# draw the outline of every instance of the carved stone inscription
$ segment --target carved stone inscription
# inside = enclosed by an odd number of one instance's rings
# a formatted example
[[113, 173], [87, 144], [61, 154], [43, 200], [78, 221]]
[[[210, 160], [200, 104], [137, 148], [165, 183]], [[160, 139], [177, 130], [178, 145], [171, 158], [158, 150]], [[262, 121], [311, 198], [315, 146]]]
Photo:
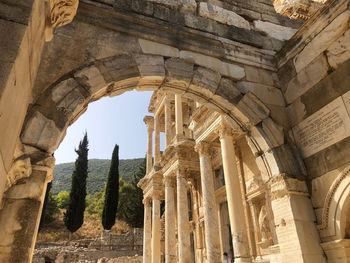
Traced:
[[342, 97], [339, 97], [303, 121], [293, 128], [293, 133], [297, 144], [304, 158], [308, 157], [349, 136], [350, 136], [350, 119], [344, 103]]
[[342, 96], [344, 102], [349, 115], [350, 117], [350, 91], [349, 91]]

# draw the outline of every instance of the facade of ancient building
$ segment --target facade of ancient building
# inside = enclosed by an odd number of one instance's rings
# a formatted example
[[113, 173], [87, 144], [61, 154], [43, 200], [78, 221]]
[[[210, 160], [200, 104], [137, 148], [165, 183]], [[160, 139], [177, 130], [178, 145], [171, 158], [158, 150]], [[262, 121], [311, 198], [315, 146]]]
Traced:
[[[145, 193], [144, 262], [158, 263], [164, 258], [165, 262], [222, 262], [222, 252], [233, 253], [237, 262], [349, 262], [350, 238], [350, 59], [350, 5], [348, 0], [87, 0], [33, 0], [13, 1], [5, 0], [0, 3], [0, 262], [31, 262], [47, 182], [51, 180], [55, 160], [53, 154], [65, 136], [66, 129], [85, 112], [89, 104], [105, 96], [113, 97], [134, 89], [141, 91], [155, 91], [150, 110], [155, 116], [144, 118], [148, 128], [148, 174], [140, 184]], [[159, 132], [166, 132], [166, 149], [160, 153]], [[165, 199], [165, 213], [159, 208]], [[155, 135], [153, 152], [152, 129]]]

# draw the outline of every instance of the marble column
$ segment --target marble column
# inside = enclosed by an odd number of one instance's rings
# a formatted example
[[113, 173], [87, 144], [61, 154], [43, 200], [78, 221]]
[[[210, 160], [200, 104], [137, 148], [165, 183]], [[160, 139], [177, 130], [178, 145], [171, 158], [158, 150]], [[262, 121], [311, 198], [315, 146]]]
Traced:
[[239, 174], [237, 169], [235, 152], [232, 131], [226, 124], [222, 123], [219, 129], [220, 140], [225, 182], [226, 192], [228, 207], [231, 230], [232, 240], [234, 251], [235, 262], [251, 262], [249, 251], [247, 231], [245, 220], [245, 215], [244, 211], [242, 194], [240, 185]]
[[173, 263], [177, 262], [176, 257], [176, 237], [175, 232], [176, 226], [175, 219], [176, 215], [175, 210], [175, 195], [174, 190], [175, 184], [175, 180], [173, 176], [167, 176], [164, 178], [165, 190], [165, 263]]
[[152, 163], [152, 158], [153, 158], [152, 154], [152, 150], [153, 142], [152, 143], [153, 131], [154, 121], [153, 117], [149, 116], [145, 116], [147, 117], [144, 117], [144, 121], [147, 127], [147, 148], [146, 167], [146, 174], [150, 173], [152, 169], [153, 164]]
[[160, 126], [159, 117], [157, 114], [154, 118], [154, 134], [155, 132], [154, 139], [154, 163], [157, 164], [160, 160]]
[[165, 147], [167, 147], [170, 145], [172, 137], [171, 130], [171, 107], [170, 102], [169, 95], [166, 95], [164, 103], [165, 124]]
[[152, 212], [151, 201], [147, 199], [143, 201], [144, 205], [144, 228], [143, 247], [143, 263], [151, 263], [151, 249], [152, 231], [152, 220], [151, 215], [152, 217]]
[[213, 172], [209, 150], [209, 144], [203, 141], [198, 143], [195, 148], [199, 154], [200, 162], [200, 167], [203, 204], [204, 208], [205, 239], [207, 255], [207, 262], [221, 262], [221, 252], [219, 234], [219, 225], [217, 211], [217, 207], [214, 190], [214, 183]]
[[161, 247], [160, 240], [161, 236], [160, 229], [160, 201], [158, 197], [154, 195], [152, 202], [152, 240], [151, 244], [152, 248], [152, 263], [160, 263], [161, 255]]
[[[41, 162], [45, 165], [34, 165], [25, 167], [29, 176], [21, 179], [21, 183], [16, 184], [10, 187], [7, 191], [4, 200], [4, 204], [0, 212], [0, 262], [5, 263], [22, 263], [32, 262], [32, 258], [34, 251], [42, 210], [44, 200], [48, 182], [53, 179], [52, 171], [54, 166], [54, 157], [49, 157]], [[19, 164], [17, 171], [12, 171], [16, 174], [23, 173], [24, 167]]]
[[183, 117], [182, 104], [182, 100], [181, 95], [176, 94], [175, 97], [175, 111], [176, 129], [176, 136], [183, 136]]
[[180, 168], [177, 171], [176, 179], [177, 183], [177, 192], [178, 226], [178, 247], [179, 263], [186, 263], [191, 262], [191, 253], [190, 236], [189, 213], [188, 208], [187, 185], [187, 181], [185, 177], [185, 170]]

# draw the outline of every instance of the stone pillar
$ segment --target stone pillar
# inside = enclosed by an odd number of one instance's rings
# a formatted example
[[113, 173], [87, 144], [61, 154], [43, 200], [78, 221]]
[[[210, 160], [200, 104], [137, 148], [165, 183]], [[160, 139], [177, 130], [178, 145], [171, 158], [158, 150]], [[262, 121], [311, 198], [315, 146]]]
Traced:
[[154, 118], [154, 133], [155, 131], [154, 140], [155, 140], [154, 145], [154, 164], [157, 164], [160, 160], [160, 128], [159, 117], [157, 114]]
[[235, 262], [251, 262], [249, 250], [247, 231], [245, 220], [245, 216], [241, 189], [240, 185], [239, 174], [237, 169], [235, 152], [232, 133], [231, 129], [222, 123], [222, 124], [219, 130], [223, 165], [228, 208], [231, 230], [232, 240], [234, 251]]
[[177, 262], [176, 257], [176, 241], [175, 228], [176, 230], [175, 219], [176, 215], [175, 210], [175, 203], [174, 190], [175, 184], [173, 176], [167, 176], [164, 178], [165, 190], [165, 263], [173, 263]]
[[161, 247], [160, 240], [161, 236], [160, 229], [160, 201], [158, 197], [157, 196], [153, 196], [152, 205], [152, 245], [151, 243], [152, 249], [152, 263], [160, 263], [161, 255]]
[[320, 244], [319, 234], [316, 228], [314, 211], [308, 193], [308, 189], [305, 182], [284, 174], [272, 177], [270, 181], [271, 199], [271, 205], [274, 216], [274, 223], [280, 251], [281, 262], [310, 263], [316, 262], [321, 263], [327, 262], [323, 251]]
[[183, 119], [182, 104], [182, 100], [181, 95], [176, 94], [175, 97], [175, 110], [176, 128], [176, 134], [177, 138], [179, 135], [180, 137], [183, 136]]
[[143, 200], [144, 206], [144, 228], [143, 247], [143, 263], [151, 263], [151, 249], [152, 231], [152, 217], [151, 219], [152, 214], [151, 201], [147, 199]]
[[217, 207], [214, 190], [214, 184], [213, 173], [210, 156], [209, 149], [209, 144], [205, 142], [198, 142], [195, 148], [198, 153], [199, 153], [200, 163], [201, 180], [204, 212], [205, 235], [205, 239], [207, 254], [207, 262], [221, 262], [220, 243], [219, 234], [219, 226], [217, 212]]
[[152, 152], [152, 144], [153, 131], [154, 121], [153, 117], [149, 116], [145, 116], [144, 119], [144, 121], [147, 127], [147, 148], [146, 167], [146, 174], [148, 174], [151, 172], [152, 168], [152, 157], [153, 159]]
[[187, 181], [185, 177], [185, 170], [181, 168], [177, 170], [176, 181], [177, 179], [177, 192], [178, 226], [178, 254], [180, 263], [184, 263], [191, 262], [191, 254], [190, 235], [189, 214], [188, 208], [187, 185]]
[[166, 95], [164, 103], [165, 119], [165, 147], [167, 147], [170, 145], [172, 137], [171, 130], [171, 107], [169, 97], [169, 95]]
[[[52, 168], [44, 166], [35, 165], [31, 167], [30, 176], [22, 179], [22, 183], [13, 185], [6, 193], [4, 200], [4, 205], [0, 212], [0, 262], [5, 263], [31, 263], [41, 216], [42, 208], [48, 182], [52, 180]], [[54, 159], [52, 156], [45, 160], [54, 165]], [[19, 169], [18, 174], [24, 171], [20, 170]]]

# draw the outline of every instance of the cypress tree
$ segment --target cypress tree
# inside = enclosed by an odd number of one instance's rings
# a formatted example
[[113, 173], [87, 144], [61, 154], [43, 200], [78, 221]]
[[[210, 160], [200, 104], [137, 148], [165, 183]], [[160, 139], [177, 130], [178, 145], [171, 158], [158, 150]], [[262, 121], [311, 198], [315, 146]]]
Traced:
[[73, 233], [79, 229], [83, 223], [84, 219], [85, 202], [86, 194], [86, 182], [88, 174], [88, 141], [87, 134], [85, 131], [84, 139], [80, 141], [78, 149], [75, 150], [78, 156], [75, 162], [75, 169], [72, 175], [72, 182], [70, 194], [70, 198], [68, 208], [64, 216], [64, 222], [68, 230]]
[[119, 190], [119, 146], [115, 145], [112, 156], [111, 164], [108, 176], [108, 179], [105, 192], [105, 199], [102, 216], [102, 225], [105, 230], [110, 230], [115, 223], [118, 206]]

